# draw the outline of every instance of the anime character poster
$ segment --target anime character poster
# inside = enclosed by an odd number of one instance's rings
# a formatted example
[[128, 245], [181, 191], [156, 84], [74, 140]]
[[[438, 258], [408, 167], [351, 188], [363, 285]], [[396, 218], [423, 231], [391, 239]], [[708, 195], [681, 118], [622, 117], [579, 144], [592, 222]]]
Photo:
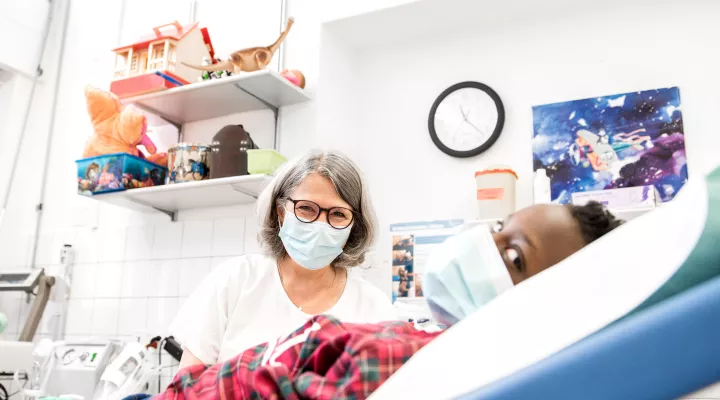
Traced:
[[533, 107], [534, 132], [533, 143], [534, 170], [545, 168], [551, 180], [551, 195], [553, 202], [569, 203], [573, 192], [651, 185], [656, 187], [663, 201], [671, 200], [688, 178], [679, 88], [672, 87], [557, 103]]

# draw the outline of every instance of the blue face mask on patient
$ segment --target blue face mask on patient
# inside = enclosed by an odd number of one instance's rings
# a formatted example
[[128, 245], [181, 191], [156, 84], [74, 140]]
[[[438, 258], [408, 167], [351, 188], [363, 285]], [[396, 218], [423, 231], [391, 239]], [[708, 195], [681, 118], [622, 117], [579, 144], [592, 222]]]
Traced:
[[449, 238], [435, 249], [427, 261], [424, 282], [424, 293], [436, 321], [449, 326], [454, 324], [486, 304], [499, 295], [512, 287], [513, 283], [490, 232], [487, 226], [478, 226]]
[[297, 263], [308, 270], [318, 270], [328, 265], [343, 252], [343, 248], [349, 237], [352, 228], [352, 224], [344, 229], [335, 229], [326, 223], [318, 221], [307, 223], [300, 222], [291, 211], [286, 211], [285, 217], [279, 232], [279, 235], [288, 254]]

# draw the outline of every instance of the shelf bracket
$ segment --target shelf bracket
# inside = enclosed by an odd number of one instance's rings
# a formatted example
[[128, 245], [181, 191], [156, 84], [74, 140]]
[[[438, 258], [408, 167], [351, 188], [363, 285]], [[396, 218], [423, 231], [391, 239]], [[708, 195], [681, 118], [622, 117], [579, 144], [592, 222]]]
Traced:
[[279, 117], [280, 111], [279, 109], [274, 112], [274, 130], [273, 145], [273, 149], [279, 152]]
[[172, 222], [176, 222], [177, 220], [177, 212], [175, 211], [169, 211], [165, 210], [155, 207], [150, 207], [157, 211], [167, 215], [168, 216], [169, 216]]
[[279, 108], [270, 103], [251, 92], [243, 88], [237, 84], [233, 85], [240, 90], [256, 99], [264, 105], [273, 112], [274, 120], [274, 128], [273, 149], [278, 150], [278, 135], [279, 131], [278, 126]]
[[143, 111], [154, 115], [171, 125], [175, 127], [179, 132], [182, 128], [182, 124], [173, 121], [158, 111], [144, 105], [138, 104], [132, 104], [132, 106], [137, 108]]
[[258, 196], [254, 194], [239, 188], [235, 186], [232, 186], [233, 190], [237, 192], [241, 193], [250, 197], [256, 200], [258, 199]]
[[259, 101], [269, 109], [276, 113], [277, 113], [278, 109], [278, 107], [277, 107], [263, 99], [251, 92], [243, 88], [235, 82], [234, 86], [236, 87], [240, 90], [251, 96]]

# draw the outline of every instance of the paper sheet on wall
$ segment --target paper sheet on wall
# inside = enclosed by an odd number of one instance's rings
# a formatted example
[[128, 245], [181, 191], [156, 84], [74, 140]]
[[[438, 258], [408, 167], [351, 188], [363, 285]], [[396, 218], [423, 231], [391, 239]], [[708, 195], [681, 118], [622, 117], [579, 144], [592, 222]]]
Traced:
[[442, 243], [449, 237], [459, 232], [463, 227], [465, 221], [461, 219], [426, 221], [399, 223], [390, 225], [390, 230], [392, 237], [392, 253], [391, 257], [392, 279], [392, 296], [393, 302], [402, 302], [406, 308], [414, 306], [421, 310], [426, 308], [422, 287], [426, 261], [435, 247]]

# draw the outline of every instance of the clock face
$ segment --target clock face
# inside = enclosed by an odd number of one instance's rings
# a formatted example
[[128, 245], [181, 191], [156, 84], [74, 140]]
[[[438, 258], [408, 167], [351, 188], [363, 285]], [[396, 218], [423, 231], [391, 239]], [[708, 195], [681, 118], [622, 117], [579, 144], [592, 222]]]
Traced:
[[492, 89], [478, 82], [464, 82], [452, 86], [443, 92], [434, 103], [429, 116], [429, 129], [432, 140], [440, 150], [454, 157], [470, 157], [480, 154], [492, 145], [500, 135], [504, 121], [504, 109], [499, 97]]

